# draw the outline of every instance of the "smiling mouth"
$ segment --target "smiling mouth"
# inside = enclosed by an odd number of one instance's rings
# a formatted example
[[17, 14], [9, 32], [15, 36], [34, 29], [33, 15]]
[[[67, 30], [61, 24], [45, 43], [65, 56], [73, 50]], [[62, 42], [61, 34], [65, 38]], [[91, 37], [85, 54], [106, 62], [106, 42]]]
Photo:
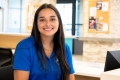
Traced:
[[44, 28], [44, 30], [49, 31], [53, 29], [54, 28]]

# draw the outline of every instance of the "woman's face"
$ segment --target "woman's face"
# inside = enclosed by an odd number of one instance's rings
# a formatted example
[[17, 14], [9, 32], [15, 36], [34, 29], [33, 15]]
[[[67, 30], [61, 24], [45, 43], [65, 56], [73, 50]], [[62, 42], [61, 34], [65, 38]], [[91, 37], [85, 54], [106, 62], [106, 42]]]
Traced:
[[55, 36], [53, 35], [57, 32], [59, 24], [58, 18], [55, 12], [53, 12], [55, 11], [49, 8], [44, 8], [46, 9], [42, 9], [39, 13], [37, 22], [38, 28], [39, 31], [41, 36], [50, 36], [48, 37], [53, 36]]

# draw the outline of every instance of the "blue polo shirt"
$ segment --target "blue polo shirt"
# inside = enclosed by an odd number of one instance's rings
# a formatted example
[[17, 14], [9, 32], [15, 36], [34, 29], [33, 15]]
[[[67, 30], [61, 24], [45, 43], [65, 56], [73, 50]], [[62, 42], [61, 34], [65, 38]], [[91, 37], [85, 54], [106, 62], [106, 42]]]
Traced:
[[[30, 80], [61, 80], [62, 73], [59, 61], [55, 56], [55, 52], [53, 51], [49, 59], [46, 55], [46, 58], [48, 62], [48, 69], [47, 71], [43, 69], [40, 63], [40, 60], [38, 58], [35, 47], [34, 38], [35, 37], [31, 36], [19, 42], [16, 48], [14, 55], [14, 62], [13, 69], [15, 70], [19, 70], [28, 71], [30, 72], [29, 79]], [[69, 46], [66, 44], [65, 43], [66, 51], [66, 60], [70, 68], [70, 74], [73, 74], [74, 72], [74, 70], [72, 62], [72, 54], [71, 54]]]

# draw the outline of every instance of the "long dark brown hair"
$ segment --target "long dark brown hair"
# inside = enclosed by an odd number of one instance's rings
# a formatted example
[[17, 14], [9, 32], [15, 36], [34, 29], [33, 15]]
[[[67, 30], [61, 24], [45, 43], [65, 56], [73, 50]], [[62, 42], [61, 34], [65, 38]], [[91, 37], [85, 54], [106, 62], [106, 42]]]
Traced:
[[[42, 64], [43, 69], [44, 68], [44, 64], [45, 66], [47, 61], [44, 53], [44, 49], [40, 47], [40, 43], [42, 44], [39, 30], [38, 29], [37, 22], [39, 13], [42, 9], [49, 8], [53, 10], [54, 10], [54, 11], [56, 14], [58, 18], [59, 24], [58, 30], [55, 34], [53, 39], [54, 45], [55, 54], [60, 63], [60, 64], [62, 71], [62, 76], [61, 80], [68, 80], [68, 77], [70, 73], [70, 68], [67, 63], [66, 61], [66, 57], [65, 44], [65, 39], [63, 30], [63, 26], [60, 14], [58, 10], [51, 4], [49, 4], [45, 3], [41, 5], [37, 10], [34, 17], [33, 27], [32, 29], [31, 36], [34, 36], [35, 40], [35, 43], [37, 54]], [[40, 56], [42, 53], [42, 59]]]

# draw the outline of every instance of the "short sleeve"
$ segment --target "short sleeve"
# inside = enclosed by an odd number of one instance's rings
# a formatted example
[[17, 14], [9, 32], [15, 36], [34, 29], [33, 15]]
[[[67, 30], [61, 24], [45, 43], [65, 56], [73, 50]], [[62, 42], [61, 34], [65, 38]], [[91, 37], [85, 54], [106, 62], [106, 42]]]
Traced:
[[[30, 52], [29, 48], [25, 47], [25, 44], [23, 43], [19, 43], [17, 46], [17, 47], [14, 54], [14, 62], [13, 69], [15, 70], [19, 70], [30, 71]], [[23, 48], [23, 46], [24, 46], [24, 47]]]
[[75, 72], [73, 66], [72, 54], [68, 45], [66, 43], [66, 52], [67, 62], [70, 68], [70, 74], [76, 73]]

